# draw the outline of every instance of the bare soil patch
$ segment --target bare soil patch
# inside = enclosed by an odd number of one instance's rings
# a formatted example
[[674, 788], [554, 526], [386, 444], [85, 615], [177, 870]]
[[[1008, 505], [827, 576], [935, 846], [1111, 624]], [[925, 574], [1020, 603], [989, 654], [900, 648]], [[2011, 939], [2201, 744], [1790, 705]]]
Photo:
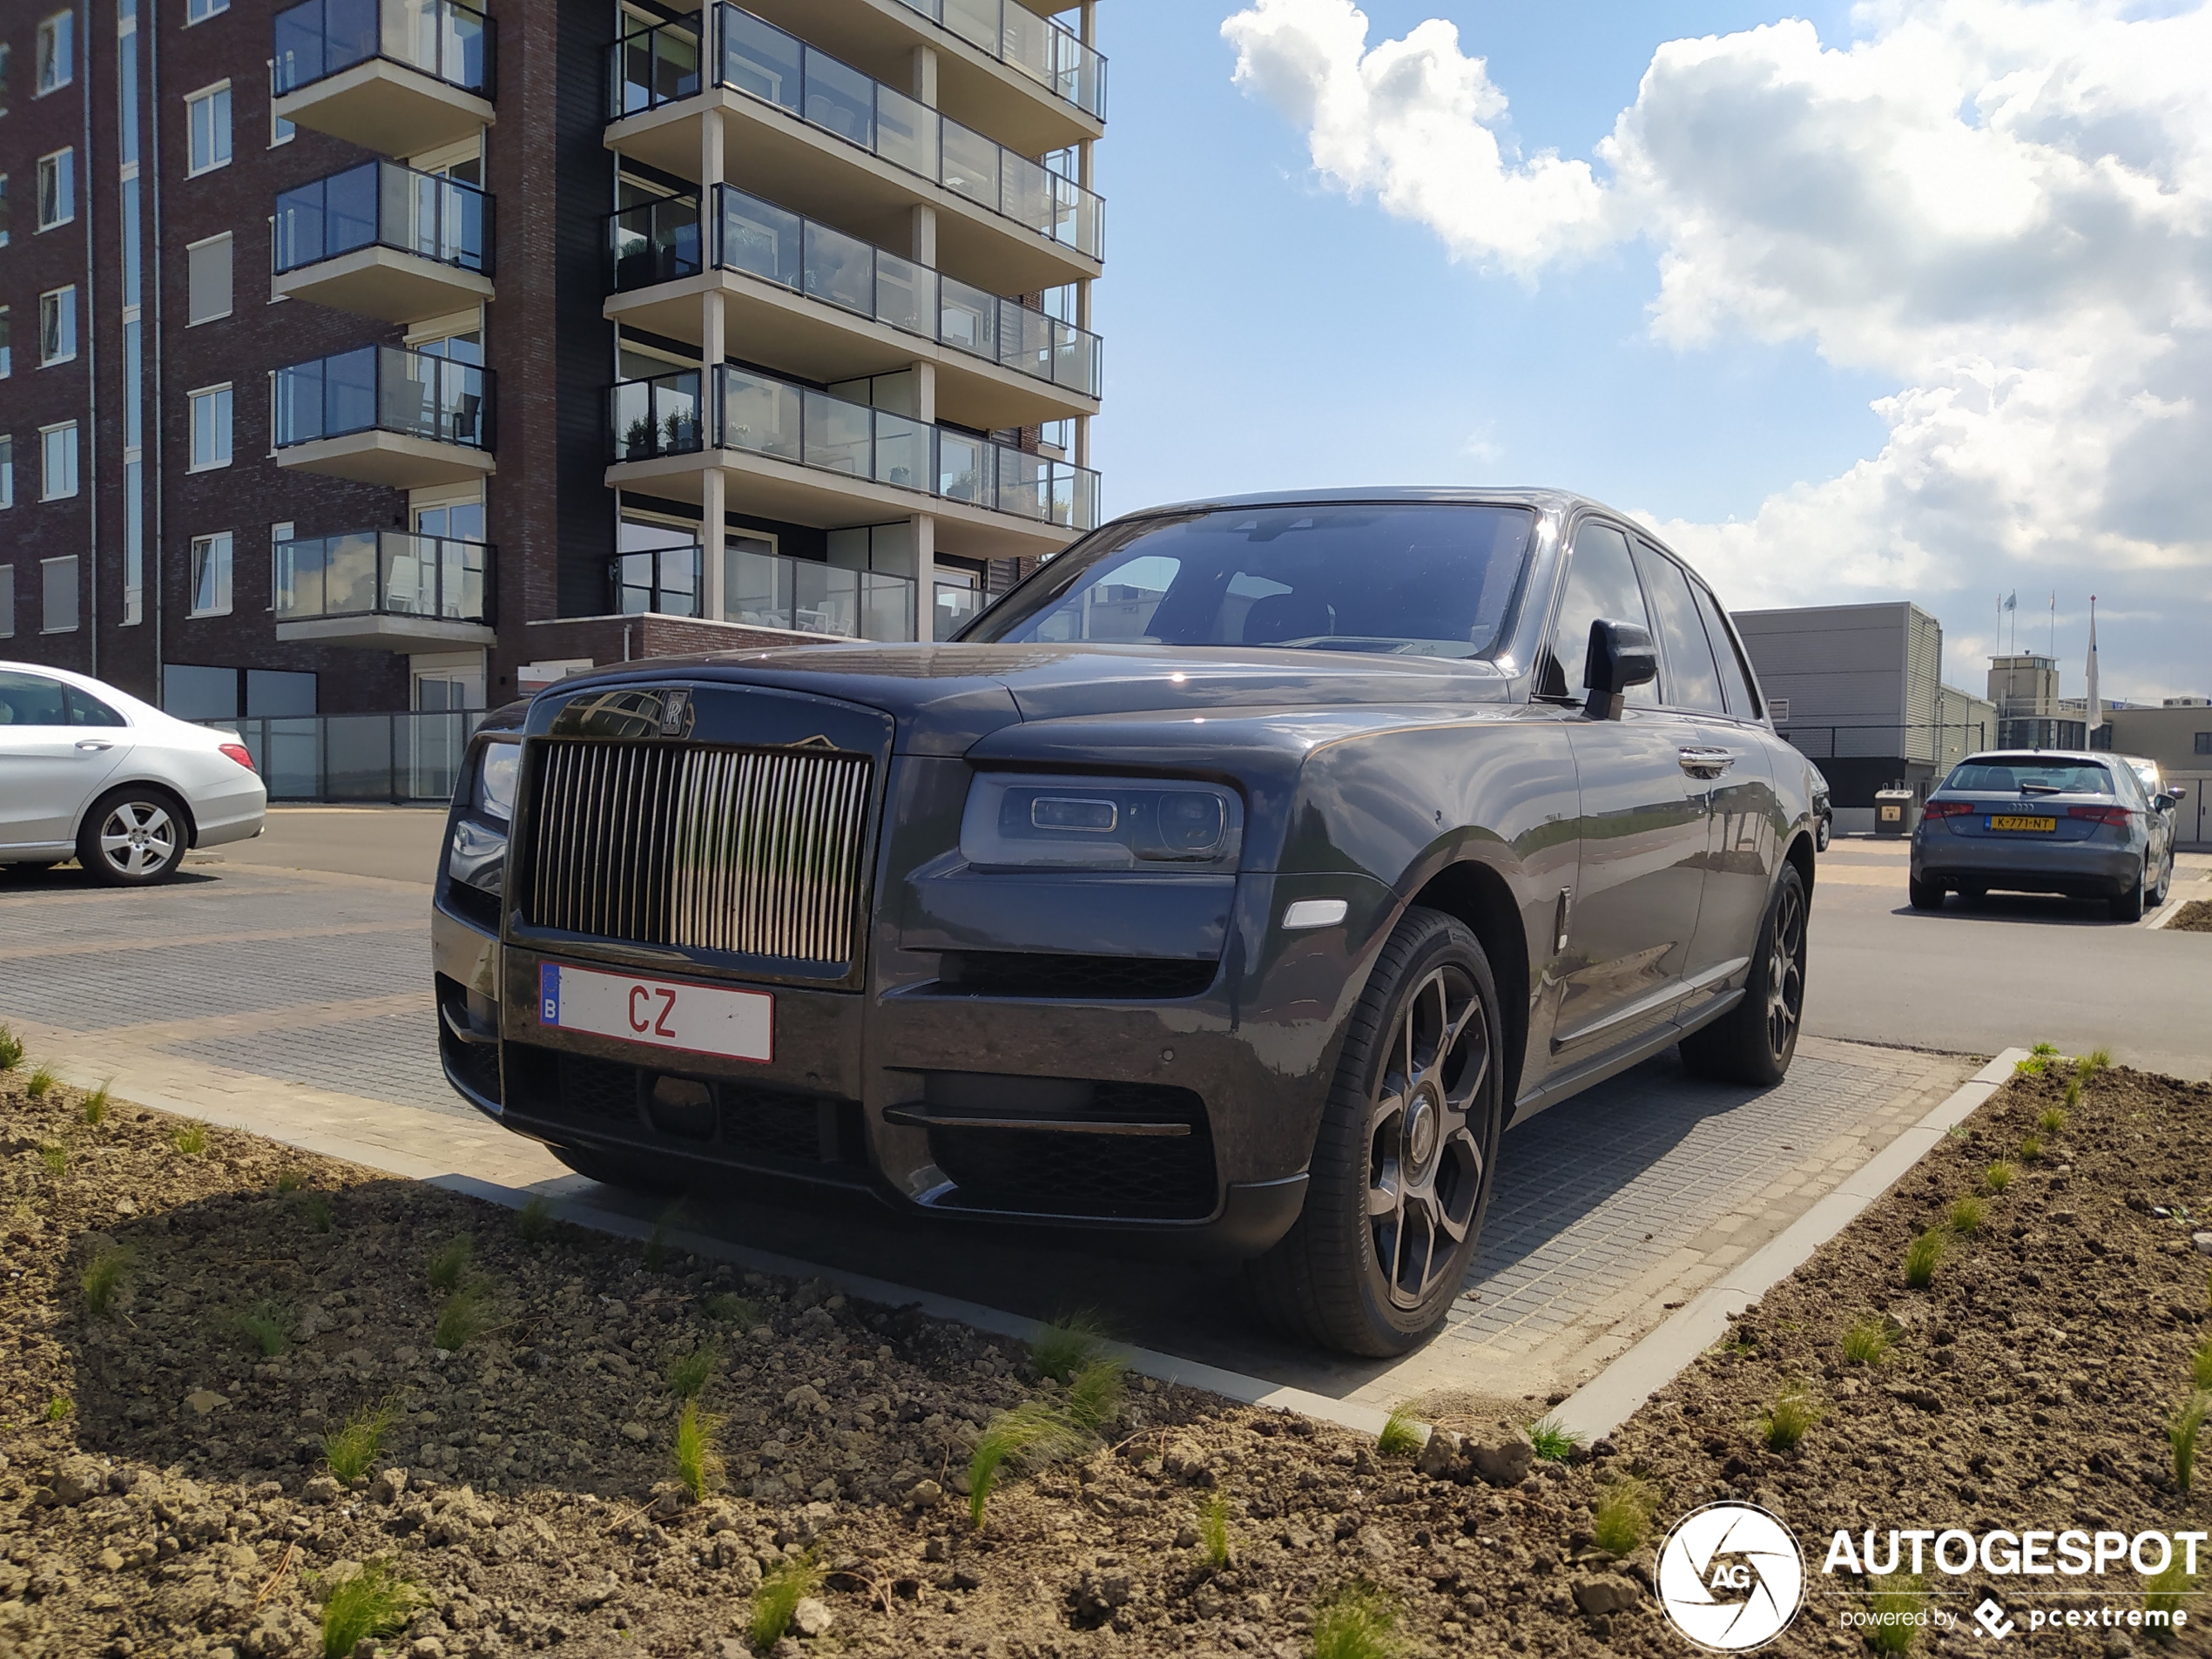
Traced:
[[2212, 933], [2212, 900], [2193, 900], [2185, 904], [2166, 925], [2168, 930], [2200, 933]]
[[[92, 1125], [75, 1090], [28, 1097], [22, 1068], [0, 1082], [0, 1659], [173, 1654], [266, 1659], [322, 1653], [321, 1600], [362, 1563], [389, 1562], [418, 1602], [380, 1651], [423, 1659], [517, 1654], [745, 1656], [758, 1587], [806, 1561], [819, 1573], [777, 1654], [968, 1653], [1030, 1659], [1096, 1654], [1306, 1655], [1316, 1608], [1352, 1582], [1375, 1586], [1404, 1651], [1689, 1654], [1651, 1601], [1652, 1544], [1675, 1516], [1721, 1494], [1754, 1497], [1785, 1517], [1815, 1553], [1839, 1526], [2212, 1525], [2174, 1486], [2162, 1431], [2205, 1331], [2208, 1259], [2192, 1249], [2189, 1218], [2212, 1211], [2212, 1089], [2107, 1072], [2032, 1161], [2017, 1144], [2063, 1091], [2056, 1078], [2020, 1079], [1613, 1438], [1568, 1463], [1534, 1460], [1503, 1424], [1405, 1456], [1330, 1426], [1134, 1379], [1100, 1438], [1004, 1474], [978, 1529], [961, 1494], [978, 1436], [1022, 1400], [1064, 1401], [1022, 1346], [905, 1311], [553, 1224], [534, 1238], [499, 1207], [116, 1103]], [[673, 1480], [682, 1403], [671, 1371], [705, 1345], [716, 1355], [699, 1401], [719, 1422], [719, 1487], [696, 1502]], [[1955, 1239], [1925, 1291], [1903, 1287], [1905, 1247], [2003, 1156], [2020, 1169], [1976, 1233]], [[1644, 1482], [1654, 1521], [1643, 1540], [1597, 1547], [1594, 1509], [1627, 1476]], [[330, 1474], [327, 1439], [354, 1413], [388, 1413], [379, 1453], [350, 1483]], [[1796, 1452], [1764, 1450], [1759, 1413], [1796, 1385], [1821, 1413]], [[1857, 1651], [1825, 1603], [1807, 1606], [1778, 1652]], [[451, 1264], [450, 1283], [482, 1286], [466, 1341], [440, 1348]], [[1844, 1360], [1843, 1332], [1873, 1316], [1896, 1329], [1878, 1365]], [[2040, 1636], [2038, 1651], [2108, 1654], [2105, 1635]], [[88, 1305], [102, 1260], [118, 1264], [102, 1312]], [[1209, 1560], [1210, 1517], [1226, 1531], [1226, 1560]]]

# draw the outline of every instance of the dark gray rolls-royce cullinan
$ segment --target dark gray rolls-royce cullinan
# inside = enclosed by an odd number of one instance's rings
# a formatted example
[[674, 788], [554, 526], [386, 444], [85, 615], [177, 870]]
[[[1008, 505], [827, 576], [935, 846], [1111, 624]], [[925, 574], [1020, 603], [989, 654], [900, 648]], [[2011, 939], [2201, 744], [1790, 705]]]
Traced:
[[1355, 1354], [1399, 1352], [1436, 1328], [1467, 1271], [1508, 1125], [1674, 1044], [1697, 1076], [1768, 1084], [1791, 1064], [1802, 1007], [1814, 832], [1810, 765], [1773, 733], [1741, 643], [1705, 583], [1630, 519], [1563, 492], [1422, 489], [1320, 492], [1192, 502], [1119, 518], [1051, 561], [943, 645], [824, 644], [631, 664], [543, 691], [517, 730], [484, 732], [455, 806], [435, 903], [436, 983], [446, 1075], [466, 1099], [598, 1180], [711, 1190], [740, 1169], [865, 1188], [918, 1213], [1150, 1231], [1246, 1257], [1258, 1303], [1292, 1332]]

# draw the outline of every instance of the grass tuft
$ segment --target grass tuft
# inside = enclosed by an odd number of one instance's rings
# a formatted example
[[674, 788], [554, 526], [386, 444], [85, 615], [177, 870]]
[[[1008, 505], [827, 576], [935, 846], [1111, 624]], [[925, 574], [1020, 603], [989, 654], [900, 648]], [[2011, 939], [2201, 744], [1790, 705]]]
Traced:
[[688, 1354], [674, 1361], [669, 1368], [668, 1381], [671, 1391], [680, 1399], [690, 1400], [698, 1399], [713, 1375], [721, 1358], [718, 1345], [711, 1340], [699, 1344]]
[[2200, 1390], [2193, 1394], [2168, 1425], [2168, 1436], [2172, 1453], [2174, 1480], [2177, 1488], [2185, 1499], [2191, 1494], [2199, 1435], [2208, 1416], [2212, 1414], [2212, 1393]]
[[287, 1196], [302, 1190], [307, 1184], [307, 1177], [298, 1170], [287, 1170], [279, 1173], [275, 1186], [275, 1192], [280, 1196]]
[[332, 1231], [334, 1221], [333, 1207], [328, 1195], [315, 1190], [304, 1194], [300, 1214], [311, 1231], [327, 1233]]
[[1973, 1196], [1962, 1196], [1952, 1203], [1947, 1213], [1947, 1223], [1952, 1231], [1963, 1237], [1969, 1237], [1978, 1232], [1986, 1224], [1988, 1206], [1983, 1198]]
[[765, 1654], [786, 1635], [799, 1602], [808, 1596], [819, 1585], [824, 1572], [811, 1554], [787, 1560], [768, 1571], [752, 1595], [746, 1633], [754, 1647]]
[[451, 1238], [430, 1257], [426, 1266], [426, 1277], [432, 1288], [448, 1296], [460, 1289], [473, 1256], [474, 1242], [472, 1234], [463, 1232]]
[[2033, 1163], [2040, 1160], [2043, 1155], [2044, 1143], [2038, 1135], [2031, 1133], [2023, 1136], [2018, 1146], [2018, 1157], [2024, 1162]]
[[1396, 1631], [1398, 1609], [1384, 1592], [1363, 1580], [1355, 1580], [1337, 1589], [1316, 1605], [1312, 1629], [1313, 1659], [1384, 1659], [1399, 1650]]
[[725, 1463], [716, 1444], [724, 1420], [718, 1415], [702, 1411], [697, 1399], [687, 1399], [679, 1415], [672, 1443], [672, 1456], [678, 1476], [696, 1502], [701, 1501], [719, 1484]]
[[59, 1080], [56, 1073], [48, 1066], [42, 1064], [30, 1073], [25, 1082], [26, 1096], [34, 1101], [43, 1099], [58, 1085]]
[[2194, 1594], [2198, 1575], [2189, 1572], [2186, 1557], [2175, 1554], [2161, 1572], [2142, 1581], [2145, 1611], [2161, 1613], [2170, 1616], [2185, 1609]]
[[1031, 1399], [995, 1416], [977, 1440], [969, 1466], [969, 1510], [972, 1526], [982, 1527], [990, 1494], [1004, 1464], [1015, 1459], [1042, 1463], [1078, 1443], [1079, 1434], [1063, 1410], [1047, 1399]]
[[103, 1123], [110, 1104], [110, 1081], [102, 1083], [98, 1089], [85, 1097], [80, 1104], [79, 1112], [80, 1121], [89, 1127], [98, 1127]]
[[0, 1024], [0, 1073], [12, 1071], [22, 1061], [24, 1052], [24, 1043], [10, 1028]]
[[2071, 1111], [2078, 1109], [2083, 1097], [2084, 1087], [2084, 1078], [2078, 1074], [2067, 1080], [2063, 1099], [2065, 1109]]
[[1103, 1437], [1120, 1419], [1125, 1399], [1125, 1367], [1120, 1360], [1109, 1358], [1095, 1358], [1077, 1370], [1069, 1381], [1065, 1411], [1069, 1422], [1082, 1433]]
[[1217, 1570], [1227, 1566], [1233, 1551], [1229, 1523], [1228, 1501], [1224, 1494], [1217, 1491], [1209, 1496], [1200, 1509], [1198, 1517], [1199, 1554], [1208, 1566]]
[[1905, 1281], [1909, 1289], [1924, 1290], [1932, 1283], [1946, 1247], [1946, 1234], [1940, 1226], [1929, 1228], [1917, 1237], [1908, 1247], [1904, 1264]]
[[1568, 1428], [1554, 1416], [1548, 1416], [1529, 1426], [1527, 1433], [1538, 1459], [1563, 1462], [1570, 1460], [1585, 1438], [1581, 1433]]
[[1918, 1622], [1928, 1599], [1918, 1575], [1871, 1576], [1866, 1610], [1874, 1621], [1868, 1626], [1866, 1640], [1871, 1649], [1878, 1654], [1904, 1654], [1915, 1645], [1920, 1627]]
[[236, 1322], [240, 1334], [266, 1357], [275, 1358], [287, 1352], [292, 1319], [289, 1311], [271, 1298], [264, 1300], [239, 1316]]
[[710, 1320], [733, 1325], [743, 1330], [750, 1330], [759, 1324], [759, 1312], [755, 1304], [742, 1296], [725, 1291], [708, 1295], [703, 1305], [703, 1312]]
[[544, 1194], [534, 1194], [516, 1212], [516, 1227], [517, 1234], [525, 1243], [534, 1245], [545, 1242], [550, 1236], [553, 1225], [550, 1200]]
[[490, 1329], [496, 1318], [490, 1304], [489, 1285], [479, 1279], [461, 1284], [444, 1299], [432, 1335], [435, 1345], [444, 1352], [456, 1352]]
[[323, 1460], [331, 1474], [346, 1486], [366, 1474], [377, 1458], [385, 1435], [398, 1413], [394, 1402], [388, 1400], [355, 1409], [341, 1426], [322, 1437]]
[[2040, 1113], [2037, 1121], [2038, 1130], [2042, 1136], [2054, 1139], [2065, 1131], [2067, 1122], [2067, 1112], [2059, 1107], [2050, 1107]]
[[1888, 1321], [1878, 1316], [1871, 1316], [1857, 1322], [1845, 1332], [1840, 1343], [1845, 1359], [1854, 1364], [1874, 1365], [1880, 1363], [1894, 1340]]
[[1784, 1453], [1796, 1448], [1823, 1414], [1823, 1408], [1811, 1393], [1800, 1383], [1787, 1386], [1762, 1412], [1757, 1423], [1761, 1437], [1768, 1450]]
[[2192, 1355], [2192, 1379], [2194, 1386], [2198, 1391], [2212, 1391], [2212, 1335], [2208, 1335]]
[[1031, 1359], [1040, 1374], [1063, 1384], [1070, 1383], [1077, 1372], [1098, 1358], [1108, 1339], [1099, 1317], [1089, 1311], [1077, 1311], [1041, 1326], [1029, 1343]]
[[1622, 1477], [1604, 1488], [1595, 1506], [1592, 1534], [1598, 1545], [1616, 1556], [1629, 1556], [1644, 1543], [1659, 1496], [1651, 1484], [1634, 1477]]
[[426, 1597], [391, 1561], [380, 1557], [365, 1563], [354, 1574], [322, 1587], [321, 1635], [323, 1659], [348, 1659], [363, 1640], [401, 1635]]
[[86, 1311], [96, 1318], [108, 1315], [128, 1276], [134, 1252], [127, 1246], [111, 1246], [98, 1252], [84, 1271], [80, 1283]]
[[1993, 1194], [2002, 1194], [2014, 1179], [2018, 1172], [2015, 1165], [2007, 1161], [1999, 1160], [1991, 1163], [1985, 1171], [1983, 1179], [1985, 1187]]
[[179, 1154], [189, 1157], [197, 1157], [205, 1153], [208, 1143], [206, 1130], [203, 1124], [193, 1123], [180, 1127], [172, 1131], [171, 1138], [173, 1147]]
[[57, 1394], [51, 1397], [43, 1413], [44, 1420], [50, 1424], [60, 1422], [71, 1415], [74, 1410], [74, 1402], [68, 1395]]
[[38, 1148], [41, 1160], [50, 1175], [59, 1180], [66, 1175], [68, 1161], [67, 1149], [59, 1143], [44, 1143]]
[[2107, 1049], [2099, 1047], [2076, 1061], [2076, 1074], [2085, 1083], [2094, 1080], [2097, 1075], [2111, 1068], [2112, 1057]]
[[1383, 1456], [1411, 1457], [1417, 1456], [1425, 1442], [1420, 1431], [1424, 1421], [1416, 1415], [1413, 1402], [1400, 1402], [1393, 1407], [1377, 1439], [1377, 1452]]

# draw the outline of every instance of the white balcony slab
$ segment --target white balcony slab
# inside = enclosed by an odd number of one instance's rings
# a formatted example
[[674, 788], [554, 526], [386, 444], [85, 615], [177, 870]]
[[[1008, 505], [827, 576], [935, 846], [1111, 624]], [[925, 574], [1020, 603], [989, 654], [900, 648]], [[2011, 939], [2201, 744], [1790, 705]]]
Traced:
[[275, 637], [280, 643], [305, 643], [405, 652], [451, 648], [489, 647], [497, 642], [496, 631], [487, 624], [423, 616], [381, 614], [377, 615], [306, 618], [276, 623]]
[[401, 251], [379, 246], [357, 249], [273, 277], [272, 298], [298, 299], [396, 324], [415, 323], [489, 302], [496, 297], [493, 282], [480, 273]]
[[493, 455], [484, 450], [383, 431], [368, 431], [280, 448], [276, 456], [279, 466], [287, 470], [313, 472], [402, 489], [465, 482], [490, 475], [496, 469]]
[[381, 57], [373, 58], [287, 93], [273, 101], [276, 117], [388, 156], [404, 157], [463, 140], [496, 124], [492, 103], [408, 66]]

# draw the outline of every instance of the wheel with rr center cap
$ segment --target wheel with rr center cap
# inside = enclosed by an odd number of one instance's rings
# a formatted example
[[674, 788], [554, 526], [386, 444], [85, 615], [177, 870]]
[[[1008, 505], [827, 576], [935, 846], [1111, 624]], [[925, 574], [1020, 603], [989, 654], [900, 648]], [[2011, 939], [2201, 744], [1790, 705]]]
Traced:
[[1503, 1116], [1502, 1030], [1493, 974], [1480, 943], [1464, 924], [1438, 911], [1410, 909], [1384, 946], [1352, 1019], [1313, 1152], [1305, 1208], [1288, 1235], [1250, 1269], [1254, 1291], [1271, 1318], [1301, 1337], [1352, 1353], [1382, 1357], [1405, 1352], [1436, 1330], [1464, 1284], [1492, 1187]]

